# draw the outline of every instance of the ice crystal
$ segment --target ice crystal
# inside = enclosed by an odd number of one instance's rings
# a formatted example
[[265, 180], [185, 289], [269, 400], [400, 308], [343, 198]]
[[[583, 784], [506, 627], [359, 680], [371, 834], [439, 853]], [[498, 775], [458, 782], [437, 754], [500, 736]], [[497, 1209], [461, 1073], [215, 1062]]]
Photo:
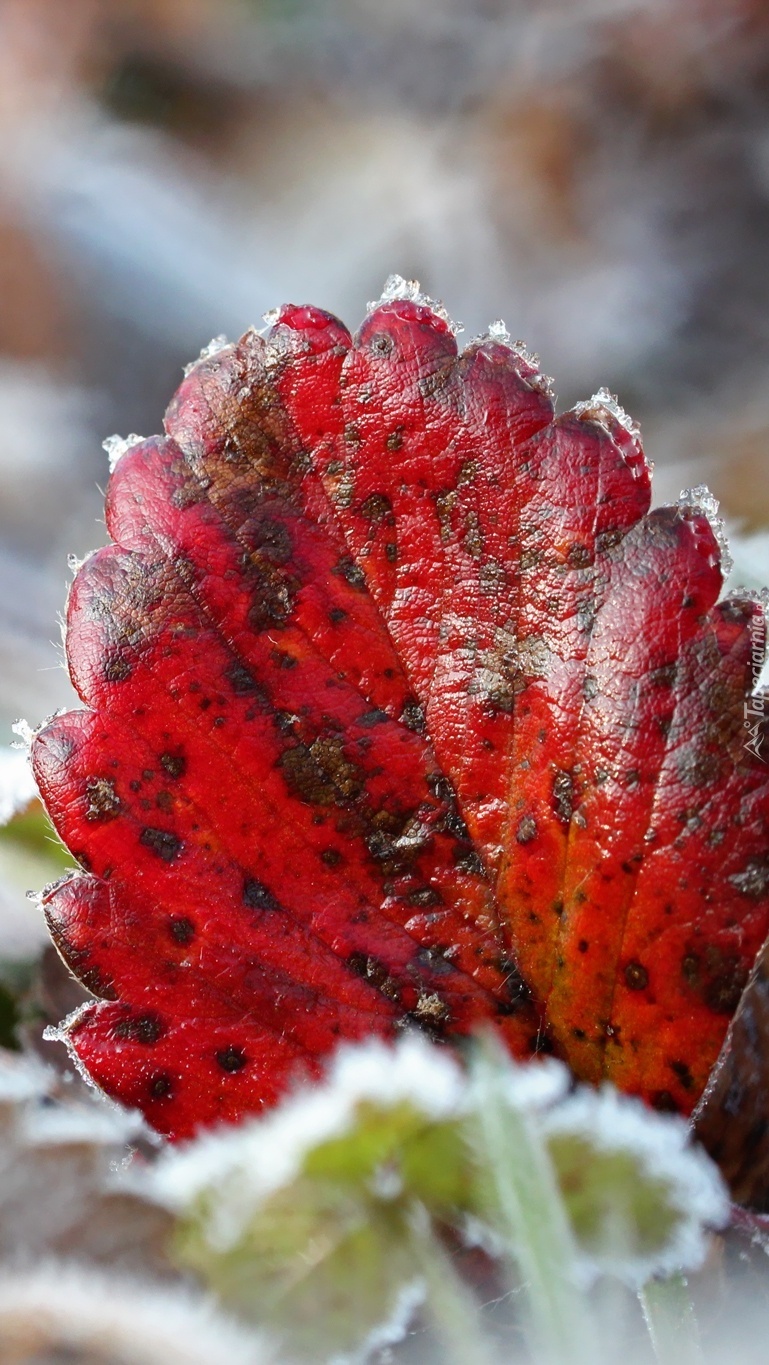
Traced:
[[124, 438], [116, 434], [108, 437], [101, 443], [108, 456], [110, 472], [113, 472], [123, 455], [134, 446], [141, 443], [145, 438], [133, 432]]
[[462, 331], [462, 324], [453, 322], [445, 306], [439, 301], [434, 300], [422, 292], [418, 280], [407, 280], [397, 274], [391, 274], [386, 280], [381, 297], [368, 303], [366, 310], [370, 313], [383, 304], [403, 300], [413, 302], [431, 310], [434, 314], [445, 322], [454, 334]]
[[719, 503], [706, 485], [699, 485], [693, 488], [686, 489], [682, 492], [678, 501], [679, 508], [692, 510], [705, 515], [709, 521], [720, 550], [720, 565], [724, 579], [728, 576], [733, 566], [724, 520], [718, 515]]

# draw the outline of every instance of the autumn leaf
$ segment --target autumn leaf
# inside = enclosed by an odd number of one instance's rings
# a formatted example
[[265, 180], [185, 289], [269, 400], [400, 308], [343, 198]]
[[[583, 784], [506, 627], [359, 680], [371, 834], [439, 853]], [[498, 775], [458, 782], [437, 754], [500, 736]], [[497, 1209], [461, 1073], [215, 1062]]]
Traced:
[[84, 562], [70, 590], [66, 638], [70, 675], [87, 709], [54, 718], [35, 738], [33, 764], [50, 816], [81, 868], [45, 894], [45, 912], [60, 953], [97, 998], [65, 1023], [63, 1036], [93, 1080], [175, 1138], [273, 1102], [297, 1074], [315, 1074], [336, 1042], [413, 1027], [453, 1042], [492, 1022], [516, 1057], [555, 1051], [587, 1082], [605, 1077], [656, 1106], [689, 1114], [703, 1089], [769, 924], [769, 768], [745, 745], [744, 710], [753, 687], [761, 604], [745, 593], [720, 598], [721, 546], [705, 490], [650, 513], [650, 474], [635, 426], [605, 392], [558, 417], [537, 362], [498, 325], [460, 354], [448, 316], [411, 286], [395, 279], [353, 340], [340, 321], [317, 309], [287, 306], [236, 344], [211, 347], [188, 372], [166, 415], [166, 437], [132, 442], [116, 461], [106, 504], [111, 543]]

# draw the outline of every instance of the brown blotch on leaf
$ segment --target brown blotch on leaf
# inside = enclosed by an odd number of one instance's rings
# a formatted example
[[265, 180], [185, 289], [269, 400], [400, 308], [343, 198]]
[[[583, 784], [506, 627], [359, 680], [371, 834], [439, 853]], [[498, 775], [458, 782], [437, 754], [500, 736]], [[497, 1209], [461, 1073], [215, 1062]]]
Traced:
[[226, 670], [225, 676], [235, 695], [247, 695], [258, 691], [258, 685], [254, 677], [245, 666], [239, 663], [235, 663]]
[[341, 577], [354, 588], [362, 591], [366, 590], [366, 581], [364, 572], [358, 564], [348, 555], [343, 555], [331, 572]]
[[355, 974], [367, 980], [387, 998], [391, 1000], [397, 1000], [399, 995], [398, 983], [391, 977], [385, 964], [375, 957], [362, 952], [354, 951], [347, 957], [347, 965]]
[[358, 799], [365, 786], [363, 773], [345, 754], [342, 740], [336, 737], [319, 737], [310, 745], [299, 744], [287, 749], [279, 759], [278, 764], [291, 791], [306, 803], [314, 805], [334, 805], [343, 806]]
[[162, 1037], [166, 1030], [166, 1026], [158, 1014], [154, 1012], [147, 1012], [137, 1015], [127, 1014], [113, 1025], [113, 1036], [118, 1040], [134, 1042], [149, 1046], [155, 1044]]
[[121, 802], [116, 792], [113, 782], [105, 778], [92, 778], [87, 781], [85, 789], [88, 805], [86, 812], [86, 819], [91, 822], [106, 823], [116, 818], [121, 809]]
[[739, 893], [753, 900], [761, 900], [769, 891], [769, 855], [748, 860], [743, 871], [731, 875], [727, 878], [728, 882], [736, 888]]
[[264, 561], [254, 572], [256, 582], [248, 615], [249, 623], [254, 630], [259, 632], [284, 625], [293, 614], [297, 584], [296, 580], [286, 572]]
[[525, 815], [520, 819], [516, 832], [516, 839], [519, 844], [526, 844], [536, 838], [538, 831], [536, 820], [530, 815]]
[[132, 670], [132, 666], [123, 653], [115, 653], [108, 657], [103, 668], [103, 675], [105, 680], [109, 683], [124, 681], [130, 677]]
[[557, 769], [553, 783], [553, 799], [557, 818], [566, 826], [570, 823], [573, 812], [573, 779], [571, 773]]
[[371, 523], [380, 523], [386, 521], [391, 524], [393, 519], [391, 502], [383, 493], [372, 493], [362, 503], [360, 509], [361, 515]]
[[173, 862], [180, 853], [183, 847], [182, 841], [175, 835], [168, 831], [152, 827], [145, 827], [140, 835], [139, 842], [145, 847], [149, 849], [162, 860], [169, 863]]
[[187, 766], [186, 759], [182, 756], [169, 753], [164, 753], [159, 756], [159, 762], [167, 774], [171, 777], [175, 779], [181, 778], [185, 774]]

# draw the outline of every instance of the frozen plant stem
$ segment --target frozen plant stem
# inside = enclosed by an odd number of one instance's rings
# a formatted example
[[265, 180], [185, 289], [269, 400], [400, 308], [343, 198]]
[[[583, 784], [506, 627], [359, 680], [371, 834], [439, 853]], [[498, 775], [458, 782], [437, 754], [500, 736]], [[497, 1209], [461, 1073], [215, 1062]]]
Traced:
[[441, 1339], [443, 1361], [448, 1365], [497, 1365], [497, 1359], [479, 1323], [479, 1303], [455, 1269], [452, 1259], [441, 1243], [424, 1208], [417, 1206], [411, 1216], [412, 1245], [417, 1263], [424, 1278], [426, 1292], [425, 1305], [426, 1312]]
[[585, 1297], [576, 1283], [577, 1252], [572, 1231], [548, 1156], [526, 1113], [502, 1101], [499, 1091], [500, 1070], [495, 1060], [494, 1043], [486, 1042], [476, 1055], [475, 1078], [482, 1157], [492, 1185], [501, 1230], [510, 1256], [521, 1273], [528, 1306], [528, 1328], [533, 1358], [551, 1365], [598, 1365], [602, 1358], [598, 1334]]
[[639, 1297], [657, 1361], [662, 1365], [705, 1365], [700, 1345], [698, 1327], [686, 1280], [683, 1275], [674, 1275], [664, 1280], [650, 1279], [639, 1293]]

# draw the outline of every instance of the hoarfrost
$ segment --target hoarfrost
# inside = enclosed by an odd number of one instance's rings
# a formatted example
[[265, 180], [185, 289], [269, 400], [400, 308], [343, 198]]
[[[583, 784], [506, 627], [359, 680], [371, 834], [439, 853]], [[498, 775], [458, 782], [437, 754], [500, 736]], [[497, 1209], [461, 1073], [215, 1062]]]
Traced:
[[183, 371], [184, 377], [187, 377], [198, 364], [211, 358], [230, 345], [229, 339], [223, 334], [219, 334], [213, 338], [206, 346], [202, 348], [197, 359], [184, 366]]
[[0, 1339], [21, 1349], [24, 1359], [96, 1359], [113, 1359], [145, 1365], [259, 1365], [275, 1359], [258, 1336], [224, 1316], [207, 1299], [176, 1288], [162, 1288], [148, 1282], [50, 1260], [29, 1270], [7, 1269], [0, 1276]]
[[571, 1086], [571, 1074], [564, 1064], [552, 1058], [525, 1065], [507, 1065], [504, 1070], [504, 1094], [506, 1102], [521, 1111], [545, 1111], [565, 1098]]
[[102, 447], [108, 455], [110, 473], [114, 472], [119, 461], [128, 450], [142, 442], [145, 438], [133, 432], [124, 438], [114, 434], [102, 441]]
[[464, 1075], [455, 1061], [418, 1036], [407, 1035], [392, 1046], [375, 1039], [359, 1046], [343, 1048], [336, 1054], [326, 1081], [292, 1095], [266, 1117], [204, 1136], [186, 1147], [165, 1153], [148, 1177], [150, 1195], [177, 1212], [189, 1207], [207, 1188], [215, 1187], [218, 1195], [207, 1233], [212, 1246], [224, 1251], [234, 1245], [255, 1207], [299, 1175], [308, 1154], [319, 1145], [352, 1132], [361, 1103], [388, 1109], [407, 1103], [430, 1123], [458, 1116], [465, 1099]]
[[664, 1246], [645, 1254], [622, 1256], [619, 1247], [611, 1255], [611, 1273], [637, 1288], [652, 1275], [665, 1275], [696, 1270], [703, 1264], [707, 1253], [707, 1231], [727, 1225], [730, 1207], [727, 1191], [716, 1168], [701, 1148], [691, 1145], [689, 1127], [684, 1121], [673, 1116], [653, 1113], [637, 1100], [621, 1095], [608, 1084], [597, 1091], [581, 1088], [541, 1117], [544, 1138], [576, 1136], [583, 1138], [591, 1150], [609, 1155], [624, 1152], [635, 1158], [651, 1183], [664, 1186], [667, 1206], [679, 1215]]
[[396, 1344], [405, 1338], [416, 1311], [425, 1300], [427, 1287], [422, 1279], [414, 1279], [400, 1288], [391, 1311], [383, 1322], [377, 1324], [366, 1336], [357, 1350], [352, 1353], [332, 1356], [328, 1365], [362, 1365], [371, 1358], [373, 1354]]
[[514, 341], [503, 319], [497, 319], [489, 325], [487, 332], [474, 339], [475, 344], [482, 345], [486, 341], [506, 346], [515, 354], [532, 373], [526, 375], [525, 379], [529, 387], [545, 394], [550, 398], [554, 398], [554, 381], [552, 377], [543, 373], [540, 368], [540, 360], [538, 355], [530, 350], [526, 343], [520, 339]]
[[11, 731], [19, 737], [20, 743], [12, 743], [11, 748], [14, 750], [23, 750], [28, 753], [35, 737], [36, 731], [24, 718], [20, 718], [12, 724]]
[[728, 576], [733, 566], [724, 520], [718, 516], [719, 502], [705, 485], [699, 485], [693, 488], [686, 489], [681, 493], [678, 503], [680, 509], [689, 509], [701, 513], [707, 517], [720, 550], [720, 566], [724, 579]]
[[[15, 726], [14, 730], [24, 738], [24, 748], [0, 748], [0, 826], [7, 824], [14, 816], [25, 809], [37, 794], [36, 784], [27, 759], [27, 750], [32, 737], [32, 730], [27, 726], [24, 733]], [[26, 725], [26, 722], [17, 722], [17, 726]]]
[[454, 323], [441, 301], [434, 300], [421, 291], [419, 281], [415, 280], [406, 280], [398, 274], [391, 274], [386, 280], [381, 297], [377, 300], [368, 302], [367, 309], [369, 314], [382, 305], [401, 300], [410, 301], [429, 309], [449, 326], [454, 335], [462, 330], [462, 323]]
[[619, 404], [617, 396], [610, 393], [605, 387], [601, 387], [590, 399], [577, 403], [574, 408], [574, 412], [577, 417], [594, 421], [606, 425], [607, 418], [616, 421], [628, 434], [634, 441], [640, 441], [641, 436], [640, 427]]

